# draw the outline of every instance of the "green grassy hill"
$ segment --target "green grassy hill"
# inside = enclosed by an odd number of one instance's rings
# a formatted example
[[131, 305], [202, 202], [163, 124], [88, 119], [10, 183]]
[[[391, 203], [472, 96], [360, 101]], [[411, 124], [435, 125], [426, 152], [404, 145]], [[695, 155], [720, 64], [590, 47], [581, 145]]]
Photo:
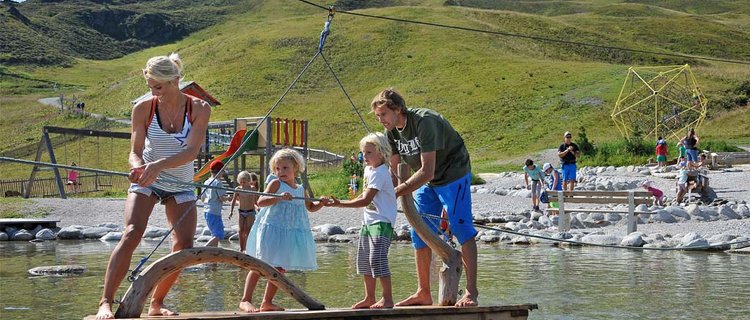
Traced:
[[[704, 139], [728, 139], [741, 143], [750, 143], [748, 106], [736, 106], [736, 101], [742, 102], [743, 84], [750, 74], [750, 66], [591, 48], [392, 22], [338, 13], [335, 17], [324, 53], [361, 112], [368, 113], [370, 99], [382, 88], [395, 87], [404, 94], [409, 105], [433, 108], [445, 115], [465, 138], [477, 171], [493, 170], [506, 159], [510, 159], [558, 146], [563, 131], [576, 131], [583, 125], [593, 143], [619, 138], [619, 134], [609, 116], [630, 65], [690, 64], [706, 96], [710, 99], [710, 119], [699, 131]], [[76, 58], [72, 66], [40, 67], [17, 66], [0, 69], [0, 110], [23, 106], [30, 108], [41, 94], [75, 94], [84, 100], [89, 111], [116, 117], [129, 117], [130, 101], [148, 90], [139, 72], [149, 57], [177, 51], [183, 57], [187, 80], [195, 80], [223, 103], [211, 115], [214, 121], [265, 114], [315, 52], [326, 12], [296, 1], [241, 1], [253, 7], [246, 12], [222, 16], [221, 21], [173, 43], [154, 47], [105, 61]], [[653, 51], [702, 55], [750, 61], [750, 5], [734, 1], [721, 1], [712, 9], [695, 0], [687, 7], [674, 6], [672, 1], [638, 1], [634, 3], [614, 3], [610, 1], [503, 1], [518, 5], [489, 6], [497, 1], [365, 1], [365, 8], [357, 12], [482, 29]], [[310, 119], [310, 145], [342, 153], [354, 150], [365, 131], [321, 59], [307, 73], [272, 116]], [[27, 118], [0, 127], [4, 136], [20, 136], [19, 124], [39, 121]], [[22, 75], [26, 84], [42, 88], [13, 87], [11, 77]], [[364, 114], [370, 128], [382, 130], [372, 115]], [[25, 136], [34, 144], [39, 132]], [[443, 4], [460, 2], [464, 7]], [[58, 83], [57, 92], [48, 83]]]

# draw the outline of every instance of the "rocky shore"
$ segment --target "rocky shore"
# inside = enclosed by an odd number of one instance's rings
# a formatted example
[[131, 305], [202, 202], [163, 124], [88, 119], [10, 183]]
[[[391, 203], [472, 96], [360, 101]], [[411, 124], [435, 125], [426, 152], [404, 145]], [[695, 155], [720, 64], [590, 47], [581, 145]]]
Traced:
[[[638, 217], [638, 232], [627, 235], [624, 215], [613, 213], [602, 214], [572, 213], [571, 232], [561, 233], [557, 231], [557, 217], [531, 211], [530, 191], [524, 189], [523, 175], [519, 173], [481, 174], [487, 183], [471, 187], [474, 216], [478, 223], [478, 241], [489, 243], [530, 244], [548, 241], [502, 231], [507, 230], [519, 233], [586, 243], [661, 248], [715, 246], [719, 249], [729, 248], [729, 243], [739, 243], [732, 247], [750, 246], [750, 210], [747, 203], [750, 199], [750, 166], [739, 166], [731, 169], [709, 172], [710, 184], [718, 199], [705, 203], [696, 197], [683, 204], [673, 203], [663, 207], [642, 205], [636, 210], [651, 212]], [[29, 212], [46, 212], [48, 218], [59, 219], [60, 223], [57, 229], [16, 230], [10, 227], [0, 231], [0, 240], [27, 240], [36, 241], [60, 239], [97, 239], [105, 241], [118, 241], [121, 235], [124, 199], [74, 198], [65, 200], [48, 198], [34, 200]], [[674, 178], [643, 166], [586, 168], [580, 168], [578, 190], [639, 190], [641, 181], [650, 180], [654, 186], [664, 191], [669, 199], [674, 198]], [[356, 240], [362, 217], [361, 209], [324, 208], [318, 212], [310, 213], [310, 219], [316, 241], [347, 242]], [[163, 207], [157, 205], [149, 221], [149, 227], [144, 238], [162, 238], [169, 231]], [[399, 214], [396, 225], [396, 240], [409, 240], [408, 225], [403, 215]], [[238, 247], [236, 214], [233, 221], [226, 220], [228, 245]], [[208, 236], [200, 218], [195, 240], [199, 242], [207, 240]], [[595, 208], [619, 208], [611, 205], [602, 205]]]

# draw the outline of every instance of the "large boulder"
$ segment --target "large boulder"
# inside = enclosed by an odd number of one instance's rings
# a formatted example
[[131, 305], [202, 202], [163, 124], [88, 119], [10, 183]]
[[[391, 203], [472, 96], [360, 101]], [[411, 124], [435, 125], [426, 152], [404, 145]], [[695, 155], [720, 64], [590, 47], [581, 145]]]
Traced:
[[144, 238], [162, 238], [170, 233], [170, 229], [167, 228], [150, 226], [145, 230], [143, 237]]
[[650, 221], [654, 222], [671, 223], [675, 223], [678, 221], [666, 210], [658, 210], [657, 212], [651, 215], [650, 220]]
[[113, 231], [108, 233], [99, 239], [100, 241], [111, 242], [120, 241], [123, 233], [119, 231]]
[[313, 230], [321, 232], [329, 236], [343, 234], [345, 234], [345, 231], [340, 226], [332, 224], [322, 224], [324, 225], [316, 226], [313, 229]]
[[74, 240], [83, 239], [84, 237], [83, 233], [81, 229], [75, 226], [67, 226], [69, 227], [64, 227], [57, 233], [57, 237], [58, 239], [67, 240]]
[[640, 232], [633, 232], [623, 238], [623, 239], [620, 243], [621, 246], [642, 247], [645, 243], [645, 242], [643, 238], [644, 234]]
[[701, 236], [696, 233], [692, 232], [690, 232], [682, 237], [680, 241], [680, 246], [683, 247], [704, 247], [709, 245], [709, 242]]
[[604, 245], [619, 245], [623, 239], [615, 235], [607, 234], [589, 234], [582, 237], [581, 242], [588, 243]]
[[50, 229], [49, 228], [45, 228], [35, 233], [35, 238], [41, 240], [54, 240], [56, 237], [55, 233]]
[[20, 229], [11, 236], [10, 240], [17, 241], [26, 241], [34, 239], [34, 235], [32, 234], [28, 231], [24, 229]]
[[718, 207], [718, 211], [719, 217], [723, 220], [743, 219], [742, 218], [742, 216], [734, 211], [729, 205], [722, 205]]
[[99, 239], [108, 233], [114, 231], [118, 231], [117, 229], [113, 229], [106, 227], [91, 227], [83, 230], [83, 237], [87, 239]]

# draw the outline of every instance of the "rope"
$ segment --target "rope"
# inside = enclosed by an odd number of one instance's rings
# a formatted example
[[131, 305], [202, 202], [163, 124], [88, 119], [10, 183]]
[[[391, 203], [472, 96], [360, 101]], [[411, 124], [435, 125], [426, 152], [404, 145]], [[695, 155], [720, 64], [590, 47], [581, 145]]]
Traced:
[[[573, 45], [603, 49], [616, 50], [630, 52], [689, 59], [693, 59], [722, 62], [737, 64], [750, 65], [750, 61], [745, 61], [711, 57], [698, 56], [685, 54], [661, 52], [646, 50], [596, 44], [576, 41], [549, 38], [515, 33], [485, 30], [466, 27], [427, 22], [382, 16], [359, 13], [348, 11], [337, 11], [343, 14], [370, 18], [387, 20], [406, 23], [458, 30], [504, 36], [556, 43]], [[324, 7], [306, 0], [297, 0], [300, 2], [326, 10], [329, 10]]]
[[[747, 240], [732, 242], [725, 244], [709, 245], [705, 246], [685, 247], [663, 248], [637, 247], [614, 245], [601, 244], [582, 242], [571, 240], [555, 238], [518, 232], [506, 229], [502, 229], [490, 227], [479, 224], [475, 224], [475, 226], [480, 228], [512, 234], [516, 235], [553, 241], [556, 242], [564, 242], [572, 244], [590, 246], [613, 248], [620, 249], [641, 250], [664, 251], [685, 251], [704, 250], [742, 243], [749, 243], [750, 240]], [[442, 217], [425, 213], [417, 213], [423, 216], [434, 219], [448, 220]]]
[[360, 121], [368, 133], [371, 133], [371, 131], [367, 125], [361, 114], [353, 102], [350, 96], [342, 84], [331, 66], [328, 61], [325, 55], [321, 50], [321, 55], [326, 65], [332, 74], [337, 83], [344, 94], [350, 103], [354, 111], [357, 115]]

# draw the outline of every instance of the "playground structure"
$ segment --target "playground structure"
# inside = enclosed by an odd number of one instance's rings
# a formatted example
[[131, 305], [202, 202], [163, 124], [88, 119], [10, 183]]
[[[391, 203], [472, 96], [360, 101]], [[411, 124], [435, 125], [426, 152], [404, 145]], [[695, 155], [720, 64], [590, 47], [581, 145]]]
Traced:
[[[301, 178], [308, 189], [307, 167], [314, 165], [330, 166], [340, 164], [344, 157], [327, 151], [308, 148], [308, 121], [296, 119], [269, 118], [265, 121], [260, 117], [248, 117], [226, 121], [209, 123], [206, 136], [206, 140], [195, 162], [196, 167], [200, 168], [215, 159], [223, 160], [222, 154], [227, 153], [233, 134], [239, 131], [253, 132], [247, 146], [243, 148], [242, 153], [227, 165], [227, 172], [236, 177], [240, 171], [245, 170], [257, 172], [262, 176], [261, 185], [270, 171], [268, 163], [272, 154], [282, 148], [292, 148], [300, 152], [309, 163]], [[81, 167], [94, 166], [100, 169], [113, 169], [114, 140], [130, 140], [130, 132], [116, 132], [46, 126], [42, 130], [42, 136], [38, 144], [34, 161], [39, 162], [45, 159], [45, 150], [51, 164], [69, 164], [75, 161]], [[27, 198], [35, 196], [43, 197], [57, 195], [64, 200], [67, 196], [66, 185], [66, 176], [59, 168], [34, 165], [27, 180], [11, 180], [0, 182], [0, 189], [10, 195], [19, 195]], [[90, 192], [107, 190], [115, 188], [124, 190], [129, 183], [125, 178], [96, 173], [79, 175], [78, 183], [70, 190], [77, 192]], [[38, 177], [39, 172], [53, 172], [53, 178]], [[257, 156], [259, 160], [255, 166], [248, 161], [248, 156]], [[235, 184], [225, 175], [227, 185], [232, 188]], [[118, 156], [118, 163], [124, 163], [126, 158]], [[95, 137], [95, 141], [83, 141], [89, 137]], [[81, 155], [84, 148], [89, 151], [85, 156]], [[100, 141], [100, 137], [108, 139]], [[307, 190], [311, 195], [313, 190]]]
[[[308, 162], [317, 163], [327, 165], [340, 164], [344, 157], [322, 150], [309, 149], [308, 141], [309, 124], [307, 120], [280, 118], [269, 118], [265, 121], [260, 117], [248, 117], [246, 118], [237, 118], [232, 121], [210, 123], [204, 147], [198, 157], [198, 167], [202, 167], [215, 159], [224, 160], [228, 155], [226, 151], [231, 142], [232, 134], [244, 130], [253, 136], [244, 139], [249, 139], [248, 146], [243, 147], [242, 154], [234, 159], [231, 163], [224, 163], [228, 167], [226, 172], [231, 172], [236, 177], [240, 171], [248, 169], [247, 156], [257, 156], [259, 159], [257, 167], [251, 167], [250, 171], [257, 171], [261, 176], [260, 182], [263, 183], [271, 170], [269, 166], [270, 156], [280, 149], [285, 148], [291, 148], [299, 151]], [[302, 174], [302, 180], [309, 194], [312, 195], [307, 178], [307, 165]]]
[[678, 140], [684, 135], [688, 128], [698, 128], [705, 119], [707, 111], [707, 100], [697, 83], [689, 65], [685, 64], [680, 66], [636, 67], [630, 67], [624, 83], [611, 114], [611, 117], [622, 135], [627, 138], [639, 133], [645, 137], [652, 137], [655, 141], [659, 136], [673, 140]]
[[[67, 146], [69, 142], [78, 141], [77, 160], [78, 165], [82, 165], [81, 152], [81, 139], [85, 137], [96, 137], [96, 164], [101, 167], [101, 142], [98, 140], [102, 137], [110, 139], [109, 144], [109, 166], [112, 166], [113, 162], [112, 158], [113, 152], [113, 139], [130, 139], [130, 133], [126, 132], [115, 132], [83, 129], [79, 129], [45, 126], [42, 130], [42, 136], [38, 145], [35, 157], [35, 161], [42, 161], [42, 154], [46, 149], [51, 163], [57, 164], [58, 160], [50, 133], [63, 135], [58, 143], [64, 145], [64, 163], [75, 162], [70, 160], [68, 153]], [[100, 191], [100, 187], [109, 187], [113, 186], [113, 177], [103, 175], [95, 174], [92, 176], [79, 176], [79, 181], [74, 182], [80, 185], [80, 181], [86, 178], [93, 178], [93, 191]], [[37, 174], [42, 171], [51, 169], [34, 165], [31, 171], [30, 176], [21, 192], [24, 198], [29, 198], [33, 189]], [[59, 168], [53, 167], [54, 178], [60, 197], [66, 199], [66, 191]], [[77, 184], [72, 188], [78, 188]]]

